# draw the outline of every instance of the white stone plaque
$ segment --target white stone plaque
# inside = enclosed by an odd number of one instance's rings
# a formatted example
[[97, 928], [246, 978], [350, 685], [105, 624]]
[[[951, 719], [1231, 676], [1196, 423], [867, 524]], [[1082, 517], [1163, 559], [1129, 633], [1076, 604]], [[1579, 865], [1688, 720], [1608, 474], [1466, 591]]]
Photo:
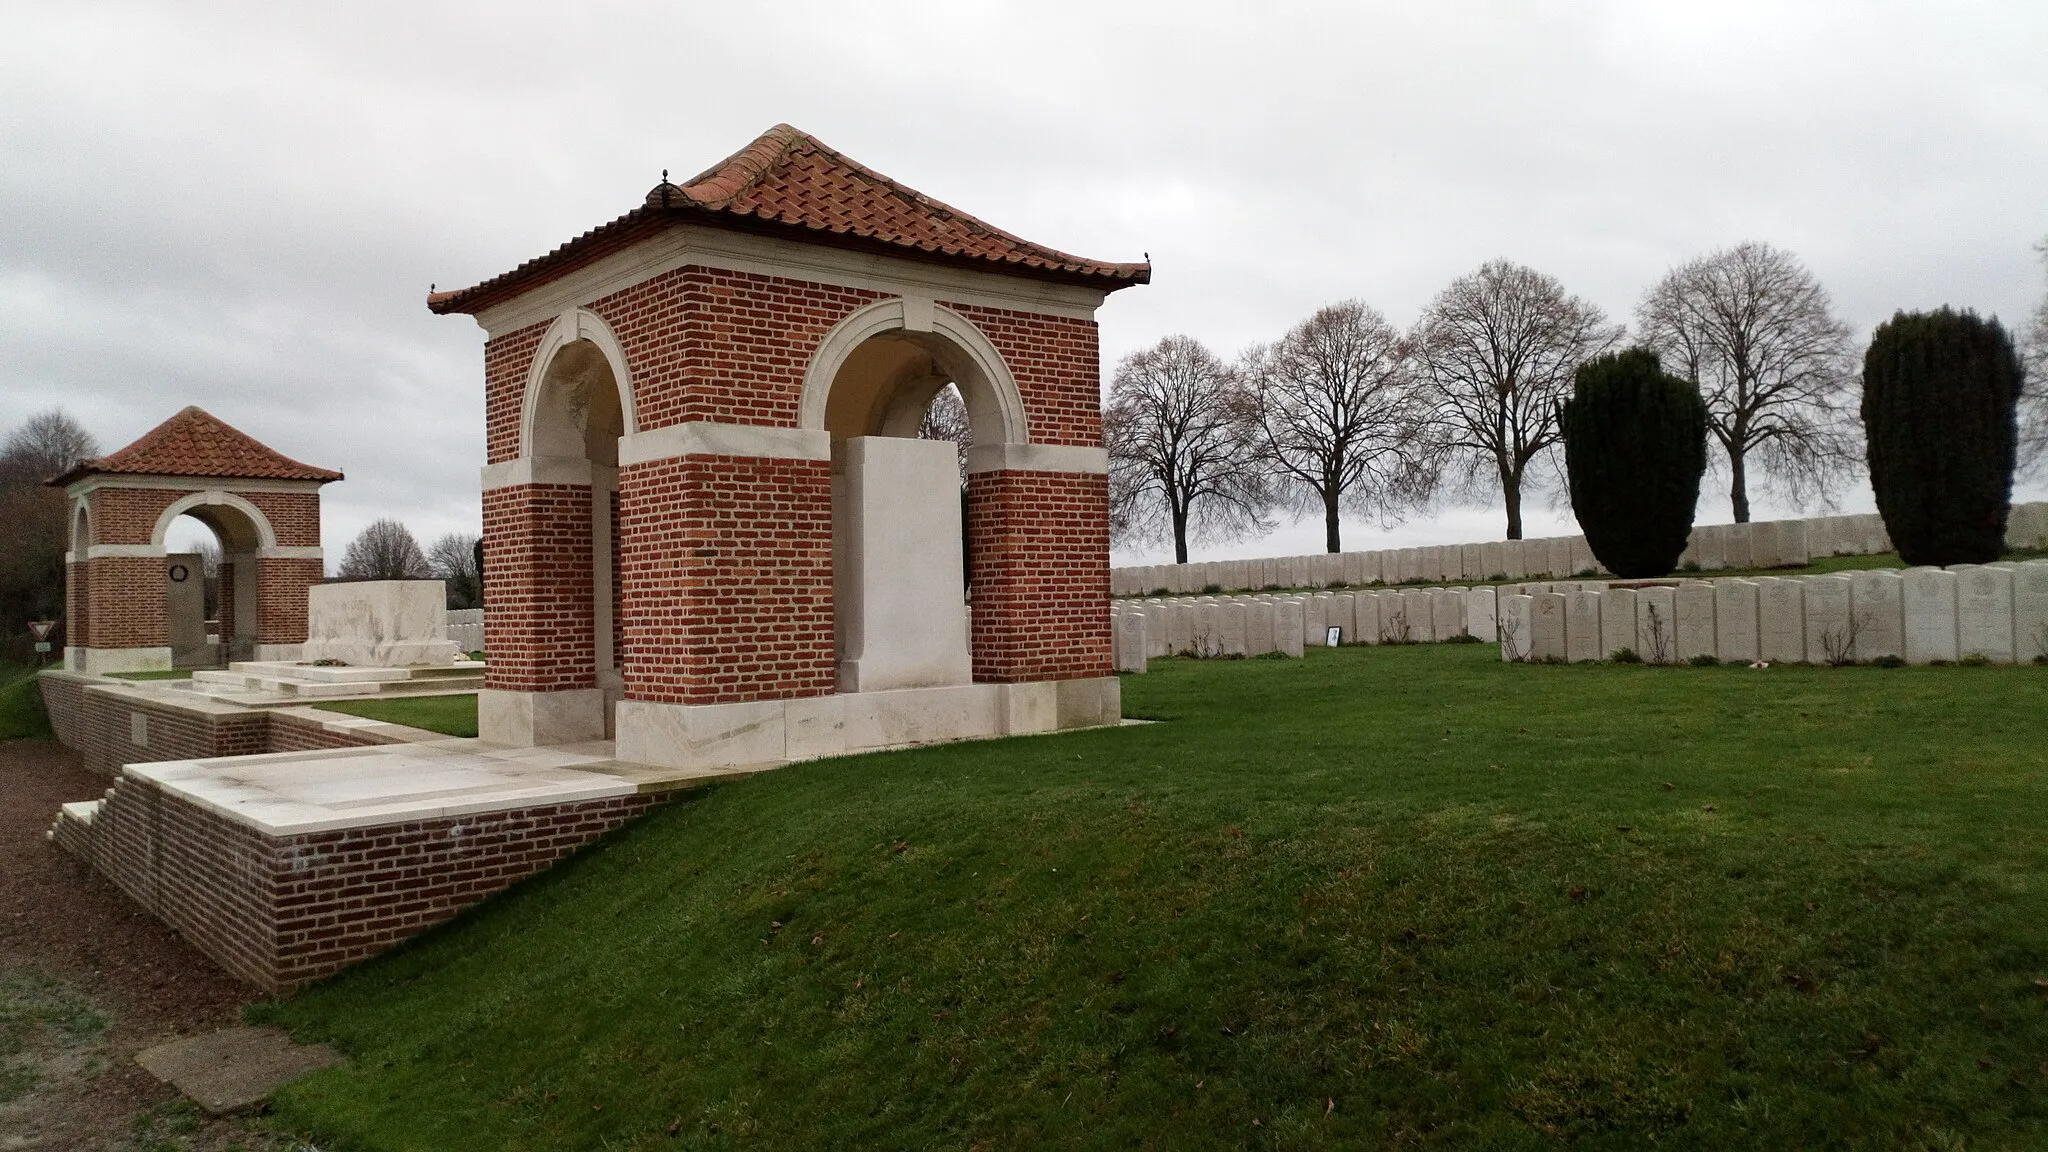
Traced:
[[1759, 658], [1759, 612], [1757, 583], [1733, 578], [1714, 581], [1716, 645], [1718, 658], [1725, 663], [1738, 661], [1751, 664]]
[[1902, 604], [1905, 628], [1905, 660], [1911, 664], [1926, 664], [1938, 661], [1953, 662], [1959, 658], [1956, 579], [1954, 574], [1933, 568], [1912, 568], [1902, 574]]

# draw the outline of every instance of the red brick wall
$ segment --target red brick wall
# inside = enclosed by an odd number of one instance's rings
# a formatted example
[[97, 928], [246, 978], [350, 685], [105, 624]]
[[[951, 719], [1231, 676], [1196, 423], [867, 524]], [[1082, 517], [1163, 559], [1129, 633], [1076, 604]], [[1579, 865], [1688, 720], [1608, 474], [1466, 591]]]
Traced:
[[485, 348], [485, 410], [488, 463], [504, 462], [518, 457], [520, 425], [526, 379], [539, 344], [552, 322], [548, 319], [488, 341]]
[[[323, 561], [317, 559], [259, 558], [257, 562], [258, 620], [257, 644], [303, 644], [308, 638], [308, 588], [323, 578]], [[224, 632], [229, 627], [224, 620]]]
[[[320, 516], [320, 498], [318, 492], [275, 493], [250, 492], [237, 494], [259, 509], [272, 526], [278, 546], [287, 547], [317, 547], [321, 545]], [[234, 516], [235, 512], [229, 511], [225, 515]]]
[[90, 639], [77, 643], [94, 648], [164, 647], [168, 645], [166, 561], [160, 557], [101, 557], [87, 562]]
[[1099, 332], [1094, 321], [950, 302], [945, 305], [975, 324], [998, 350], [1016, 382], [1026, 409], [1030, 439], [1036, 443], [1102, 447]]
[[59, 842], [84, 854], [122, 889], [234, 975], [269, 992], [288, 991], [374, 955], [458, 914], [465, 908], [551, 865], [664, 800], [664, 795], [637, 795], [296, 836], [272, 837], [198, 806], [145, 780], [123, 776], [100, 807], [88, 835], [69, 827]]
[[1015, 682], [1113, 675], [1108, 607], [1108, 482], [1104, 475], [992, 470], [970, 476], [968, 517], [974, 677], [978, 681]]
[[488, 490], [483, 495], [487, 672], [487, 687], [515, 691], [555, 691], [596, 687], [590, 487], [574, 485], [525, 485]]
[[88, 494], [94, 544], [151, 544], [156, 521], [169, 505], [190, 493], [190, 489], [153, 489], [101, 487]]
[[[140, 700], [117, 691], [89, 691], [100, 679], [75, 673], [51, 672], [39, 677], [39, 687], [57, 740], [80, 753], [85, 768], [104, 775], [116, 774], [123, 764], [394, 743], [393, 738], [362, 729], [329, 730], [318, 722], [272, 709], [245, 709], [220, 706], [196, 699], [181, 708], [176, 702]], [[146, 715], [147, 745], [133, 743], [132, 715], [139, 711]]]
[[224, 658], [231, 661], [235, 658], [236, 625], [235, 604], [235, 564], [223, 560], [219, 567], [216, 584], [216, 616], [220, 646]]
[[832, 583], [830, 462], [726, 457], [690, 457], [621, 468], [620, 569], [624, 608], [621, 659], [629, 699], [696, 704], [828, 694], [836, 688]]

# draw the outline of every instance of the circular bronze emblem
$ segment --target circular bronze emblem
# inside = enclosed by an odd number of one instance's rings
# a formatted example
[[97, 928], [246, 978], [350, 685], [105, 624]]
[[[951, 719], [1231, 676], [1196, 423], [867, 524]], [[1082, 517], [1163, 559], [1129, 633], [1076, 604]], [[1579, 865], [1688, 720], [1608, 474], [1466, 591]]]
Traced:
[[177, 583], [185, 582], [189, 576], [188, 567], [182, 564], [172, 564], [169, 569], [168, 574], [171, 581]]

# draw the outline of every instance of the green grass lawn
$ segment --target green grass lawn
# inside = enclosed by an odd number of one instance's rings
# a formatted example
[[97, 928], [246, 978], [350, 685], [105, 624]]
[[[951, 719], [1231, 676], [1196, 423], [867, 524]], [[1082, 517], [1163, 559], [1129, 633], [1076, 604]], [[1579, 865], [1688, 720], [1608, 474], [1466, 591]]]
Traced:
[[459, 737], [477, 737], [477, 696], [473, 693], [429, 696], [382, 698], [321, 703], [319, 708]]
[[1305, 661], [1162, 661], [1125, 683], [1126, 711], [1156, 725], [883, 754], [796, 766], [696, 793], [411, 946], [251, 1015], [342, 1046], [354, 1060], [285, 1089], [274, 1102], [280, 1120], [342, 1149], [969, 1148], [2040, 1148], [2048, 1144], [2048, 668], [1504, 666], [1491, 645], [1312, 650]]
[[193, 670], [188, 668], [129, 672], [116, 672], [104, 674], [111, 678], [138, 681], [165, 681], [191, 678]]
[[0, 741], [27, 738], [47, 738], [51, 732], [37, 680], [38, 667], [0, 663]]

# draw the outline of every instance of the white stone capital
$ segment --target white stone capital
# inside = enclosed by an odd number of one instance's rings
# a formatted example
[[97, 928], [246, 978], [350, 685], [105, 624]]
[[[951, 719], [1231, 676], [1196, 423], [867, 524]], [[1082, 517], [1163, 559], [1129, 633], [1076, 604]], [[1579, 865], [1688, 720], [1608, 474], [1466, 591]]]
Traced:
[[1001, 470], [1094, 474], [1106, 474], [1108, 470], [1108, 452], [1101, 448], [1057, 445], [997, 443], [970, 447], [966, 454], [969, 474]]
[[825, 461], [832, 459], [829, 434], [824, 431], [705, 421], [691, 421], [621, 436], [618, 446], [619, 465], [623, 466], [691, 456], [724, 456]]

